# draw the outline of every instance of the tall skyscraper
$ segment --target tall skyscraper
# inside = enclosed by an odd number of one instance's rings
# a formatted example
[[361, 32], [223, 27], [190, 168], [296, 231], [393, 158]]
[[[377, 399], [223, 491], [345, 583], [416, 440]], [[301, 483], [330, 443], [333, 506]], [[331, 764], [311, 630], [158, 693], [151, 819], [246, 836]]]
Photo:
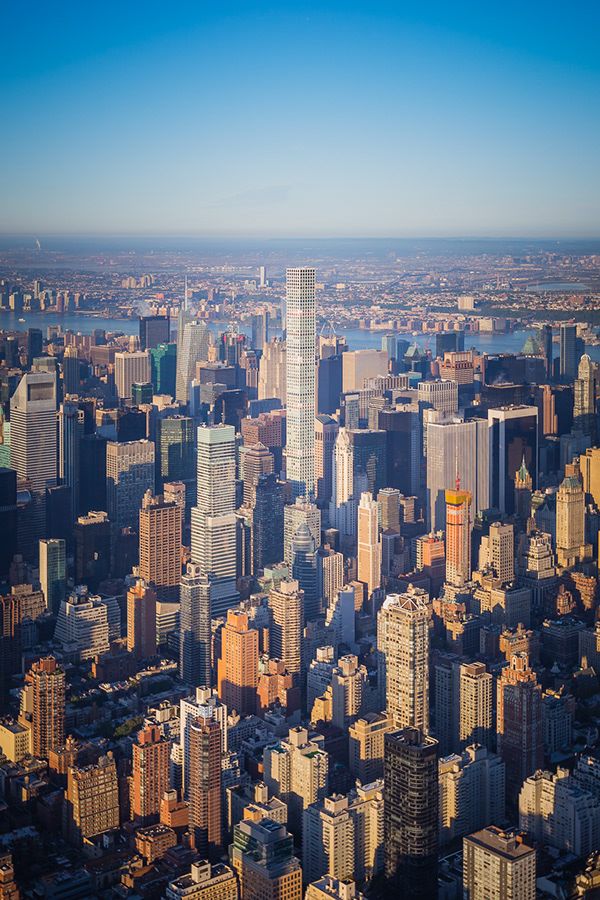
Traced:
[[56, 376], [49, 373], [28, 373], [23, 375], [10, 401], [11, 441], [11, 467], [16, 470], [18, 476], [28, 482], [32, 501], [19, 515], [19, 551], [27, 558], [31, 558], [37, 549], [39, 539], [46, 535], [46, 490], [56, 484], [57, 476], [56, 400]]
[[315, 268], [289, 268], [286, 273], [286, 386], [287, 432], [286, 455], [287, 477], [291, 484], [294, 496], [313, 495], [315, 487], [315, 435], [314, 430], [315, 408], [315, 371], [316, 329]]
[[506, 764], [506, 776], [507, 798], [514, 798], [524, 779], [543, 765], [542, 692], [534, 671], [530, 667], [526, 653], [517, 653], [512, 656], [509, 665], [503, 668], [497, 683], [497, 749]]
[[151, 374], [151, 379], [154, 391], [157, 395], [167, 395], [174, 398], [176, 393], [177, 348], [177, 344], [173, 343], [162, 343], [150, 350]]
[[304, 498], [297, 497], [294, 504], [286, 505], [284, 509], [284, 560], [289, 567], [292, 563], [292, 539], [302, 524], [306, 524], [315, 542], [315, 546], [319, 548], [321, 541], [321, 513], [317, 505]]
[[250, 627], [247, 614], [229, 609], [227, 615], [227, 620], [221, 631], [221, 654], [217, 664], [217, 688], [220, 699], [230, 710], [235, 710], [241, 715], [250, 715], [256, 712], [256, 694], [258, 682], [259, 634], [257, 629]]
[[209, 686], [211, 682], [211, 620], [210, 581], [208, 575], [203, 575], [199, 566], [189, 563], [180, 583], [180, 661], [179, 670], [181, 679], [188, 684], [197, 687]]
[[147, 383], [151, 381], [150, 357], [148, 351], [141, 350], [115, 353], [115, 384], [117, 396], [120, 400], [131, 399], [132, 395], [132, 384], [137, 383]]
[[171, 741], [163, 735], [158, 724], [149, 722], [140, 730], [132, 747], [132, 775], [131, 808], [132, 817], [145, 825], [158, 820], [161, 801], [170, 784], [169, 769], [170, 761]]
[[261, 442], [250, 446], [240, 448], [240, 473], [243, 484], [243, 503], [254, 508], [256, 496], [256, 487], [261, 476], [273, 473], [274, 469], [274, 456]]
[[189, 504], [195, 499], [196, 485], [196, 427], [192, 418], [184, 416], [170, 416], [160, 420], [157, 424], [156, 451], [158, 455], [158, 460], [160, 476], [160, 484], [175, 481], [182, 481], [186, 486], [186, 497]]
[[532, 479], [533, 490], [537, 489], [538, 465], [538, 407], [519, 405], [488, 410], [488, 416], [490, 443], [489, 453], [490, 471], [490, 506], [510, 515], [514, 512], [514, 488], [515, 476], [524, 460]]
[[326, 874], [344, 881], [352, 881], [354, 877], [354, 863], [355, 835], [354, 822], [349, 810], [347, 796], [334, 795], [308, 807], [304, 812], [302, 842], [303, 873], [305, 881], [312, 883]]
[[63, 746], [65, 738], [65, 673], [54, 657], [44, 657], [34, 663], [26, 676], [26, 686], [31, 689], [31, 707], [32, 751], [35, 757], [48, 759], [48, 751]]
[[155, 497], [149, 489], [144, 495], [139, 516], [139, 576], [155, 590], [159, 600], [177, 599], [181, 577], [182, 543], [182, 511], [175, 503], [165, 501], [163, 497]]
[[252, 347], [257, 350], [262, 350], [264, 346], [269, 340], [269, 310], [263, 310], [253, 315], [251, 320], [252, 328]]
[[596, 367], [588, 355], [584, 353], [579, 363], [577, 375], [574, 385], [573, 429], [581, 431], [594, 442], [597, 434], [596, 387]]
[[259, 476], [254, 493], [254, 508], [252, 516], [253, 532], [253, 571], [256, 576], [266, 566], [281, 562], [284, 555], [283, 535], [284, 531], [284, 498], [283, 493], [284, 487], [274, 474]]
[[181, 339], [178, 333], [177, 353], [176, 399], [183, 403], [188, 403], [190, 398], [190, 383], [196, 376], [196, 363], [208, 359], [209, 343], [209, 332], [206, 323], [199, 321], [189, 321], [184, 323]]
[[437, 896], [438, 830], [438, 811], [439, 801], [437, 741], [415, 728], [410, 727], [385, 735], [384, 766], [385, 838], [385, 872], [387, 880], [397, 896], [405, 898], [421, 898], [431, 900]]
[[66, 800], [66, 810], [68, 831], [71, 840], [80, 843], [87, 838], [93, 838], [110, 831], [118, 829], [120, 822], [119, 791], [116, 763], [110, 751], [106, 756], [102, 756], [97, 764], [80, 767], [75, 766], [68, 768], [68, 776]]
[[573, 324], [561, 324], [560, 329], [560, 377], [562, 382], [570, 382], [574, 380], [577, 374], [578, 359], [577, 358], [577, 326]]
[[286, 344], [284, 340], [275, 338], [264, 345], [259, 365], [258, 390], [258, 399], [261, 400], [274, 398], [279, 399], [284, 407], [286, 403]]
[[195, 848], [203, 858], [218, 858], [222, 850], [222, 809], [221, 786], [222, 777], [221, 764], [221, 727], [217, 719], [212, 716], [210, 710], [200, 709], [200, 715], [192, 721], [189, 727], [189, 821], [191, 837]]
[[310, 740], [307, 728], [298, 726], [290, 729], [287, 740], [280, 740], [277, 744], [266, 747], [263, 756], [265, 785], [288, 806], [288, 823], [290, 828], [296, 835], [301, 836], [304, 810], [327, 795], [329, 756], [316, 741]]
[[304, 617], [304, 595], [297, 580], [281, 580], [278, 586], [270, 591], [269, 598], [269, 607], [271, 619], [269, 632], [270, 636], [269, 646], [272, 657], [283, 660], [287, 671], [298, 680], [300, 675], [302, 654], [301, 655], [302, 633]]
[[547, 381], [550, 382], [553, 376], [553, 346], [552, 344], [553, 334], [551, 325], [546, 324], [542, 328], [543, 352], [545, 363], [545, 372]]
[[228, 608], [236, 604], [239, 598], [236, 588], [236, 554], [237, 548], [235, 511], [236, 507], [235, 489], [236, 463], [235, 429], [229, 424], [198, 428], [197, 449], [197, 504], [192, 511], [191, 560], [200, 567], [201, 574], [210, 576], [212, 616], [223, 615]]
[[318, 593], [317, 556], [317, 550], [314, 539], [306, 523], [302, 523], [292, 538], [291, 550], [292, 554], [292, 576], [299, 584], [304, 596], [304, 623], [317, 618], [321, 612], [321, 598]]
[[470, 492], [460, 489], [460, 482], [457, 477], [456, 490], [446, 490], [445, 494], [446, 506], [446, 580], [450, 585], [461, 587], [470, 580], [471, 570], [471, 496]]
[[445, 526], [445, 493], [449, 485], [453, 484], [457, 473], [459, 472], [462, 488], [471, 493], [473, 516], [490, 507], [489, 486], [489, 427], [486, 419], [473, 419], [466, 422], [454, 421], [427, 424], [427, 526], [429, 530], [442, 530]]
[[361, 493], [367, 491], [374, 495], [385, 486], [386, 470], [386, 441], [385, 432], [378, 430], [353, 430], [341, 427], [335, 443], [332, 476], [332, 495], [329, 514], [330, 524], [338, 529], [346, 545], [351, 548], [356, 547], [357, 521], [357, 511]]
[[139, 316], [139, 338], [141, 350], [150, 350], [155, 348], [162, 344], [168, 344], [170, 337], [170, 320], [169, 316], [155, 315]]
[[491, 568], [495, 578], [505, 585], [513, 582], [515, 574], [515, 553], [514, 528], [512, 524], [503, 524], [494, 521], [489, 528], [489, 534], [482, 537], [479, 552], [479, 568]]
[[477, 743], [466, 747], [462, 754], [451, 754], [439, 760], [440, 812], [440, 844], [446, 844], [485, 826], [486, 823], [505, 820], [505, 766], [501, 758]]
[[109, 441], [106, 446], [107, 503], [109, 519], [116, 529], [131, 528], [137, 532], [139, 525], [139, 512], [146, 490], [153, 490], [155, 477], [155, 449], [153, 441], [140, 440], [120, 443]]
[[155, 591], [139, 577], [129, 589], [127, 595], [127, 648], [137, 660], [145, 660], [150, 659], [156, 655], [157, 640], [156, 635], [156, 605], [157, 599]]
[[8, 467], [0, 467], [0, 532], [4, 536], [0, 546], [0, 578], [4, 579], [8, 577], [10, 566], [17, 549], [17, 517], [18, 513], [17, 500], [17, 476], [15, 470]]
[[568, 475], [563, 479], [556, 497], [556, 537], [557, 559], [559, 566], [572, 566], [581, 561], [587, 556], [591, 556], [591, 547], [586, 547], [585, 534], [585, 496], [582, 483], [577, 475]]
[[55, 614], [57, 613], [61, 602], [65, 598], [66, 588], [66, 548], [64, 539], [41, 539], [39, 545], [39, 564], [40, 582], [48, 610]]
[[378, 522], [379, 506], [370, 493], [362, 493], [358, 509], [358, 580], [365, 585], [368, 597], [381, 585], [381, 543], [379, 537], [379, 527]]
[[315, 421], [315, 472], [317, 501], [323, 505], [328, 504], [331, 500], [333, 472], [333, 456], [335, 443], [339, 430], [339, 425], [334, 419], [327, 415], [317, 415]]
[[384, 691], [387, 715], [397, 728], [409, 726], [420, 729], [426, 734], [429, 729], [429, 631], [428, 594], [417, 588], [411, 588], [407, 593], [388, 595], [379, 611], [377, 621], [377, 641], [379, 665], [379, 683]]
[[62, 483], [68, 485], [70, 489], [71, 513], [71, 521], [74, 522], [79, 509], [80, 457], [81, 438], [84, 434], [84, 412], [75, 402], [65, 401], [60, 406], [58, 419], [59, 447], [59, 476]]

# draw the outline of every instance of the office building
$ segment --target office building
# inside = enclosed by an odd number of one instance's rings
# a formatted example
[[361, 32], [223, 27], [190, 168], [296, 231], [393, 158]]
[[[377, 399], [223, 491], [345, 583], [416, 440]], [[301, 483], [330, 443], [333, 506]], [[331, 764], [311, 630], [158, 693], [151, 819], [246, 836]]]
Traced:
[[127, 592], [127, 649], [139, 661], [151, 659], [156, 656], [157, 638], [156, 624], [157, 614], [156, 610], [157, 602], [157, 596], [153, 588], [139, 577]]
[[472, 527], [471, 510], [472, 495], [467, 491], [460, 488], [460, 482], [457, 477], [456, 489], [445, 491], [446, 509], [446, 582], [455, 587], [462, 587], [470, 580], [471, 572], [471, 531]]
[[47, 609], [56, 614], [62, 601], [65, 597], [66, 589], [66, 545], [64, 539], [42, 539], [39, 543], [39, 573], [41, 589], [44, 595]]
[[255, 575], [259, 574], [264, 568], [278, 563], [284, 559], [284, 486], [274, 474], [260, 475], [254, 489], [254, 507], [252, 515], [253, 535], [252, 547], [253, 559], [253, 571]]
[[259, 631], [250, 626], [247, 613], [230, 609], [227, 613], [227, 620], [220, 633], [221, 650], [217, 665], [217, 688], [220, 699], [230, 710], [234, 710], [240, 715], [253, 715], [256, 709], [258, 679]]
[[452, 420], [439, 423], [431, 422], [427, 424], [427, 528], [432, 531], [443, 529], [446, 521], [445, 492], [455, 481], [458, 474], [463, 489], [471, 494], [473, 517], [490, 507], [489, 486], [489, 427], [486, 419], [473, 419], [466, 422]]
[[132, 384], [137, 383], [146, 383], [151, 382], [150, 354], [143, 350], [124, 352], [116, 352], [114, 357], [115, 373], [115, 386], [118, 400], [132, 399]]
[[596, 386], [596, 367], [588, 355], [584, 354], [579, 362], [577, 377], [574, 382], [574, 395], [573, 426], [574, 430], [580, 431], [591, 439], [594, 443], [597, 435]]
[[384, 408], [378, 412], [378, 427], [386, 432], [386, 449], [387, 473], [384, 484], [380, 485], [399, 490], [404, 496], [417, 496], [420, 492], [423, 449], [421, 420], [418, 404], [404, 403], [390, 409]]
[[538, 414], [537, 407], [520, 405], [488, 410], [488, 416], [490, 443], [489, 453], [490, 471], [490, 506], [509, 515], [514, 513], [515, 476], [524, 461], [532, 480], [533, 489], [537, 489], [538, 467]]
[[321, 544], [321, 513], [317, 505], [304, 498], [297, 497], [294, 503], [284, 507], [284, 560], [289, 567], [292, 563], [292, 539], [302, 524], [306, 524], [317, 547]]
[[378, 523], [379, 511], [379, 506], [370, 493], [366, 492], [361, 494], [358, 510], [358, 580], [364, 584], [368, 598], [381, 584], [381, 542], [379, 536], [379, 527]]
[[564, 382], [573, 382], [577, 375], [578, 360], [577, 345], [577, 326], [574, 324], [561, 324], [559, 333], [560, 341], [559, 361], [560, 367], [560, 379]]
[[26, 692], [30, 692], [31, 724], [31, 737], [32, 752], [35, 757], [47, 759], [50, 750], [63, 746], [65, 738], [65, 671], [52, 656], [36, 660], [26, 676]]
[[199, 716], [189, 724], [189, 823], [193, 845], [202, 858], [218, 858], [222, 850], [223, 831], [222, 827], [221, 770], [221, 727], [210, 711], [200, 707]]
[[173, 343], [160, 343], [154, 348], [150, 349], [151, 379], [155, 394], [169, 396], [174, 398], [176, 393], [177, 349], [177, 344]]
[[78, 349], [74, 346], [67, 346], [64, 353], [62, 365], [63, 377], [63, 396], [74, 395], [79, 394], [80, 384], [80, 361], [78, 355]]
[[86, 584], [92, 589], [97, 588], [98, 584], [109, 576], [111, 561], [111, 524], [105, 512], [90, 511], [89, 515], [79, 517], [74, 527], [75, 545], [75, 568], [76, 584]]
[[558, 565], [564, 567], [572, 566], [592, 555], [590, 546], [585, 543], [585, 496], [582, 483], [577, 475], [567, 475], [563, 480], [556, 496], [556, 537], [557, 559]]
[[317, 552], [315, 541], [306, 523], [302, 523], [292, 538], [291, 546], [292, 566], [292, 578], [297, 581], [304, 598], [303, 604], [304, 622], [316, 619], [321, 613], [321, 598], [318, 593]]
[[60, 406], [58, 417], [59, 456], [59, 476], [62, 484], [68, 485], [70, 490], [71, 522], [75, 521], [79, 507], [80, 455], [81, 439], [84, 433], [84, 412], [75, 402], [65, 401]]
[[235, 490], [236, 460], [235, 429], [230, 425], [200, 426], [197, 437], [197, 504], [192, 510], [191, 561], [200, 567], [201, 574], [211, 576], [211, 594], [212, 616], [223, 615], [229, 607], [234, 606], [239, 598], [236, 588], [236, 553], [237, 547], [235, 510], [236, 506]]
[[317, 568], [317, 593], [325, 610], [333, 603], [335, 598], [344, 585], [344, 558], [342, 554], [333, 550], [328, 545], [319, 549], [316, 556]]
[[527, 655], [523, 653], [517, 653], [512, 656], [508, 665], [503, 668], [497, 683], [497, 750], [506, 765], [507, 798], [513, 797], [525, 779], [543, 765], [543, 752], [542, 690], [533, 671], [530, 667]]
[[332, 479], [332, 497], [329, 510], [330, 525], [338, 529], [347, 547], [356, 546], [358, 506], [361, 493], [368, 492], [374, 497], [379, 490], [385, 486], [386, 468], [386, 439], [385, 432], [378, 430], [352, 430], [341, 427], [334, 448]]
[[289, 268], [286, 273], [286, 400], [287, 422], [286, 461], [287, 480], [291, 483], [293, 496], [311, 496], [315, 490], [315, 362], [316, 324], [315, 314], [315, 269], [307, 268]]
[[400, 897], [432, 898], [437, 896], [438, 836], [439, 795], [438, 776], [437, 741], [416, 728], [410, 727], [386, 734], [384, 756], [385, 848], [385, 873], [388, 884]]
[[161, 801], [165, 792], [170, 786], [169, 766], [170, 762], [171, 741], [162, 733], [158, 723], [148, 723], [140, 730], [132, 747], [131, 813], [133, 818], [140, 821], [143, 825], [158, 821]]
[[495, 826], [489, 826], [463, 839], [463, 882], [464, 896], [474, 900], [536, 900], [536, 850], [525, 843], [519, 834], [505, 832]]
[[477, 744], [467, 746], [462, 754], [452, 754], [439, 760], [439, 781], [440, 843], [444, 845], [484, 827], [490, 822], [505, 821], [505, 763], [495, 754]]
[[240, 474], [243, 484], [243, 503], [251, 508], [255, 507], [256, 495], [256, 487], [260, 477], [274, 472], [274, 456], [263, 443], [257, 443], [249, 447], [241, 446], [240, 451]]
[[318, 502], [323, 505], [328, 504], [331, 499], [333, 480], [333, 456], [335, 444], [339, 430], [339, 424], [329, 416], [321, 414], [315, 417], [315, 462], [316, 496]]
[[387, 715], [398, 729], [408, 726], [421, 729], [426, 735], [429, 727], [429, 613], [427, 593], [411, 586], [405, 594], [388, 594], [379, 612], [377, 619], [378, 680], [385, 702]]
[[138, 533], [139, 523], [139, 513], [144, 495], [148, 490], [153, 491], [155, 475], [155, 450], [153, 442], [146, 440], [139, 440], [120, 443], [109, 441], [106, 446], [107, 508], [109, 520], [116, 530], [131, 528]]
[[154, 349], [163, 344], [168, 344], [170, 339], [170, 321], [169, 316], [157, 315], [139, 316], [139, 339], [141, 351]]
[[116, 597], [104, 598], [90, 594], [85, 587], [79, 586], [60, 604], [54, 635], [54, 640], [61, 644], [64, 652], [75, 655], [80, 661], [109, 652], [110, 642], [120, 637], [120, 610]]
[[196, 488], [196, 429], [192, 418], [183, 416], [170, 416], [160, 420], [157, 424], [157, 448], [160, 483], [177, 481], [182, 482], [186, 485], [186, 495], [190, 506], [195, 498]]
[[302, 655], [302, 638], [304, 619], [304, 594], [299, 585], [298, 581], [293, 579], [283, 579], [269, 593], [270, 624], [269, 629], [269, 646], [271, 656], [283, 661], [288, 672], [298, 679], [300, 675]]
[[18, 518], [18, 548], [25, 558], [32, 558], [38, 547], [38, 540], [46, 536], [46, 490], [56, 484], [57, 477], [56, 428], [56, 376], [49, 373], [28, 373], [23, 375], [10, 401], [11, 445], [11, 467], [17, 472], [17, 476], [28, 483], [32, 501], [20, 512]]
[[178, 600], [181, 575], [182, 543], [182, 518], [181, 509], [173, 502], [166, 502], [163, 497], [155, 497], [149, 489], [143, 496], [141, 509], [139, 515], [139, 576], [155, 590], [158, 600]]
[[265, 817], [259, 822], [244, 819], [234, 827], [233, 840], [229, 850], [231, 863], [238, 876], [241, 897], [245, 900], [302, 900], [302, 869], [299, 861], [294, 855], [294, 843], [293, 838], [284, 825]]
[[211, 602], [210, 597], [211, 585], [208, 575], [203, 575], [199, 566], [189, 563], [180, 583], [180, 652], [179, 671], [181, 679], [188, 684], [198, 687], [211, 685]]
[[385, 376], [388, 371], [388, 356], [385, 350], [365, 349], [364, 350], [348, 351], [342, 354], [343, 377], [342, 388], [343, 393], [358, 391], [365, 387], [365, 382], [377, 376]]
[[262, 350], [264, 346], [269, 340], [269, 310], [263, 310], [251, 316], [252, 336], [252, 347], [257, 350]]
[[469, 745], [476, 744], [491, 749], [494, 741], [492, 702], [493, 676], [487, 672], [485, 664], [480, 662], [465, 663], [460, 666], [459, 685], [460, 708], [459, 713], [459, 738], [460, 744], [463, 749]]
[[119, 793], [116, 763], [110, 751], [106, 756], [102, 756], [96, 764], [81, 767], [73, 766], [68, 769], [66, 800], [67, 831], [71, 840], [81, 844], [85, 839], [90, 839], [119, 828], [120, 820]]
[[286, 373], [287, 369], [286, 360], [286, 341], [275, 338], [263, 345], [263, 350], [259, 365], [258, 386], [257, 391], [259, 400], [272, 399], [278, 399], [282, 405], [286, 406]]
[[183, 323], [183, 331], [180, 337], [178, 332], [177, 352], [176, 389], [175, 396], [178, 401], [185, 404], [189, 403], [190, 397], [190, 386], [192, 381], [196, 376], [196, 364], [201, 361], [209, 359], [209, 341], [210, 337], [207, 324], [201, 321], [188, 321]]
[[329, 756], [316, 741], [310, 740], [307, 729], [298, 726], [289, 730], [288, 739], [266, 747], [263, 754], [264, 781], [268, 788], [288, 806], [288, 824], [293, 833], [301, 837], [304, 811], [312, 804], [324, 798], [327, 794]]

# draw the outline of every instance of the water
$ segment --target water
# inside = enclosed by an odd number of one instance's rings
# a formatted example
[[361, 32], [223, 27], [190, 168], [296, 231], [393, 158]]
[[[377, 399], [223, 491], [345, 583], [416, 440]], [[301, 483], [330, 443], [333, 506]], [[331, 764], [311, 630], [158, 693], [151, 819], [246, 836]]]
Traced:
[[[72, 313], [58, 314], [26, 313], [18, 314], [7, 311], [0, 311], [0, 329], [24, 331], [31, 327], [41, 328], [44, 334], [49, 325], [59, 325], [64, 329], [89, 335], [97, 327], [109, 332], [120, 332], [127, 335], [138, 335], [138, 320], [91, 316]], [[535, 328], [502, 334], [483, 333], [465, 336], [465, 349], [475, 348], [488, 354], [520, 352], [528, 336], [537, 333]], [[341, 336], [346, 336], [350, 350], [367, 349], [380, 349], [383, 331], [371, 331], [355, 328], [338, 328], [337, 333]], [[404, 338], [424, 349], [435, 347], [435, 335], [421, 335], [399, 334]], [[600, 346], [585, 348], [593, 361], [600, 362]], [[212, 323], [210, 329], [216, 334], [225, 330], [225, 323]], [[249, 334], [250, 324], [241, 325], [244, 332]], [[558, 356], [558, 345], [554, 345], [554, 355]], [[19, 322], [20, 317], [26, 321]]]
[[527, 286], [527, 291], [540, 293], [549, 292], [566, 293], [570, 292], [574, 293], [589, 292], [593, 290], [589, 285], [578, 282], [553, 282], [543, 283], [544, 282], [531, 284]]

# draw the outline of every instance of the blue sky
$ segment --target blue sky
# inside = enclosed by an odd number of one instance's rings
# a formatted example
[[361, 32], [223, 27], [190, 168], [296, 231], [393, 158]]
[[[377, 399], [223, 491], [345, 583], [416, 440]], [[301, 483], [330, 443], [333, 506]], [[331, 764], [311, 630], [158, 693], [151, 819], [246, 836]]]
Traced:
[[0, 82], [3, 135], [0, 145], [0, 232], [65, 232], [408, 236], [480, 235], [599, 236], [600, 230], [600, 56], [597, 47], [600, 18], [598, 3], [411, 3], [201, 2], [43, 3], [37, 0], [4, 8]]

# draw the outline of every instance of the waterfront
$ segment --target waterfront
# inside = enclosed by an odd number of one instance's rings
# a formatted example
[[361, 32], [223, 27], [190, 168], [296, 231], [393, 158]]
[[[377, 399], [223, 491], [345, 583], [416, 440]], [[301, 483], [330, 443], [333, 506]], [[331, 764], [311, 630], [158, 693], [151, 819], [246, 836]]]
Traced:
[[[0, 311], [0, 330], [26, 331], [30, 327], [41, 328], [45, 336], [48, 327], [58, 325], [64, 330], [70, 330], [88, 335], [98, 328], [103, 329], [107, 332], [118, 332], [128, 335], [138, 334], [138, 318], [125, 319], [72, 313], [59, 314], [51, 313], [32, 313], [26, 312], [19, 315], [12, 312]], [[465, 338], [465, 349], [475, 348], [485, 353], [517, 353], [521, 351], [528, 336], [538, 333], [536, 329], [527, 329], [504, 333], [492, 333], [467, 334]], [[338, 328], [337, 333], [347, 339], [350, 350], [380, 348], [382, 337], [386, 332], [379, 330], [370, 330], [355, 328]], [[415, 335], [399, 332], [399, 336], [411, 342], [415, 342], [423, 349], [435, 348], [435, 334], [425, 334]], [[593, 361], [600, 362], [600, 345], [585, 348]], [[210, 323], [210, 329], [215, 335], [227, 329], [226, 322]], [[241, 323], [241, 330], [250, 335], [250, 322]], [[558, 345], [554, 344], [554, 355], [558, 355]]]

